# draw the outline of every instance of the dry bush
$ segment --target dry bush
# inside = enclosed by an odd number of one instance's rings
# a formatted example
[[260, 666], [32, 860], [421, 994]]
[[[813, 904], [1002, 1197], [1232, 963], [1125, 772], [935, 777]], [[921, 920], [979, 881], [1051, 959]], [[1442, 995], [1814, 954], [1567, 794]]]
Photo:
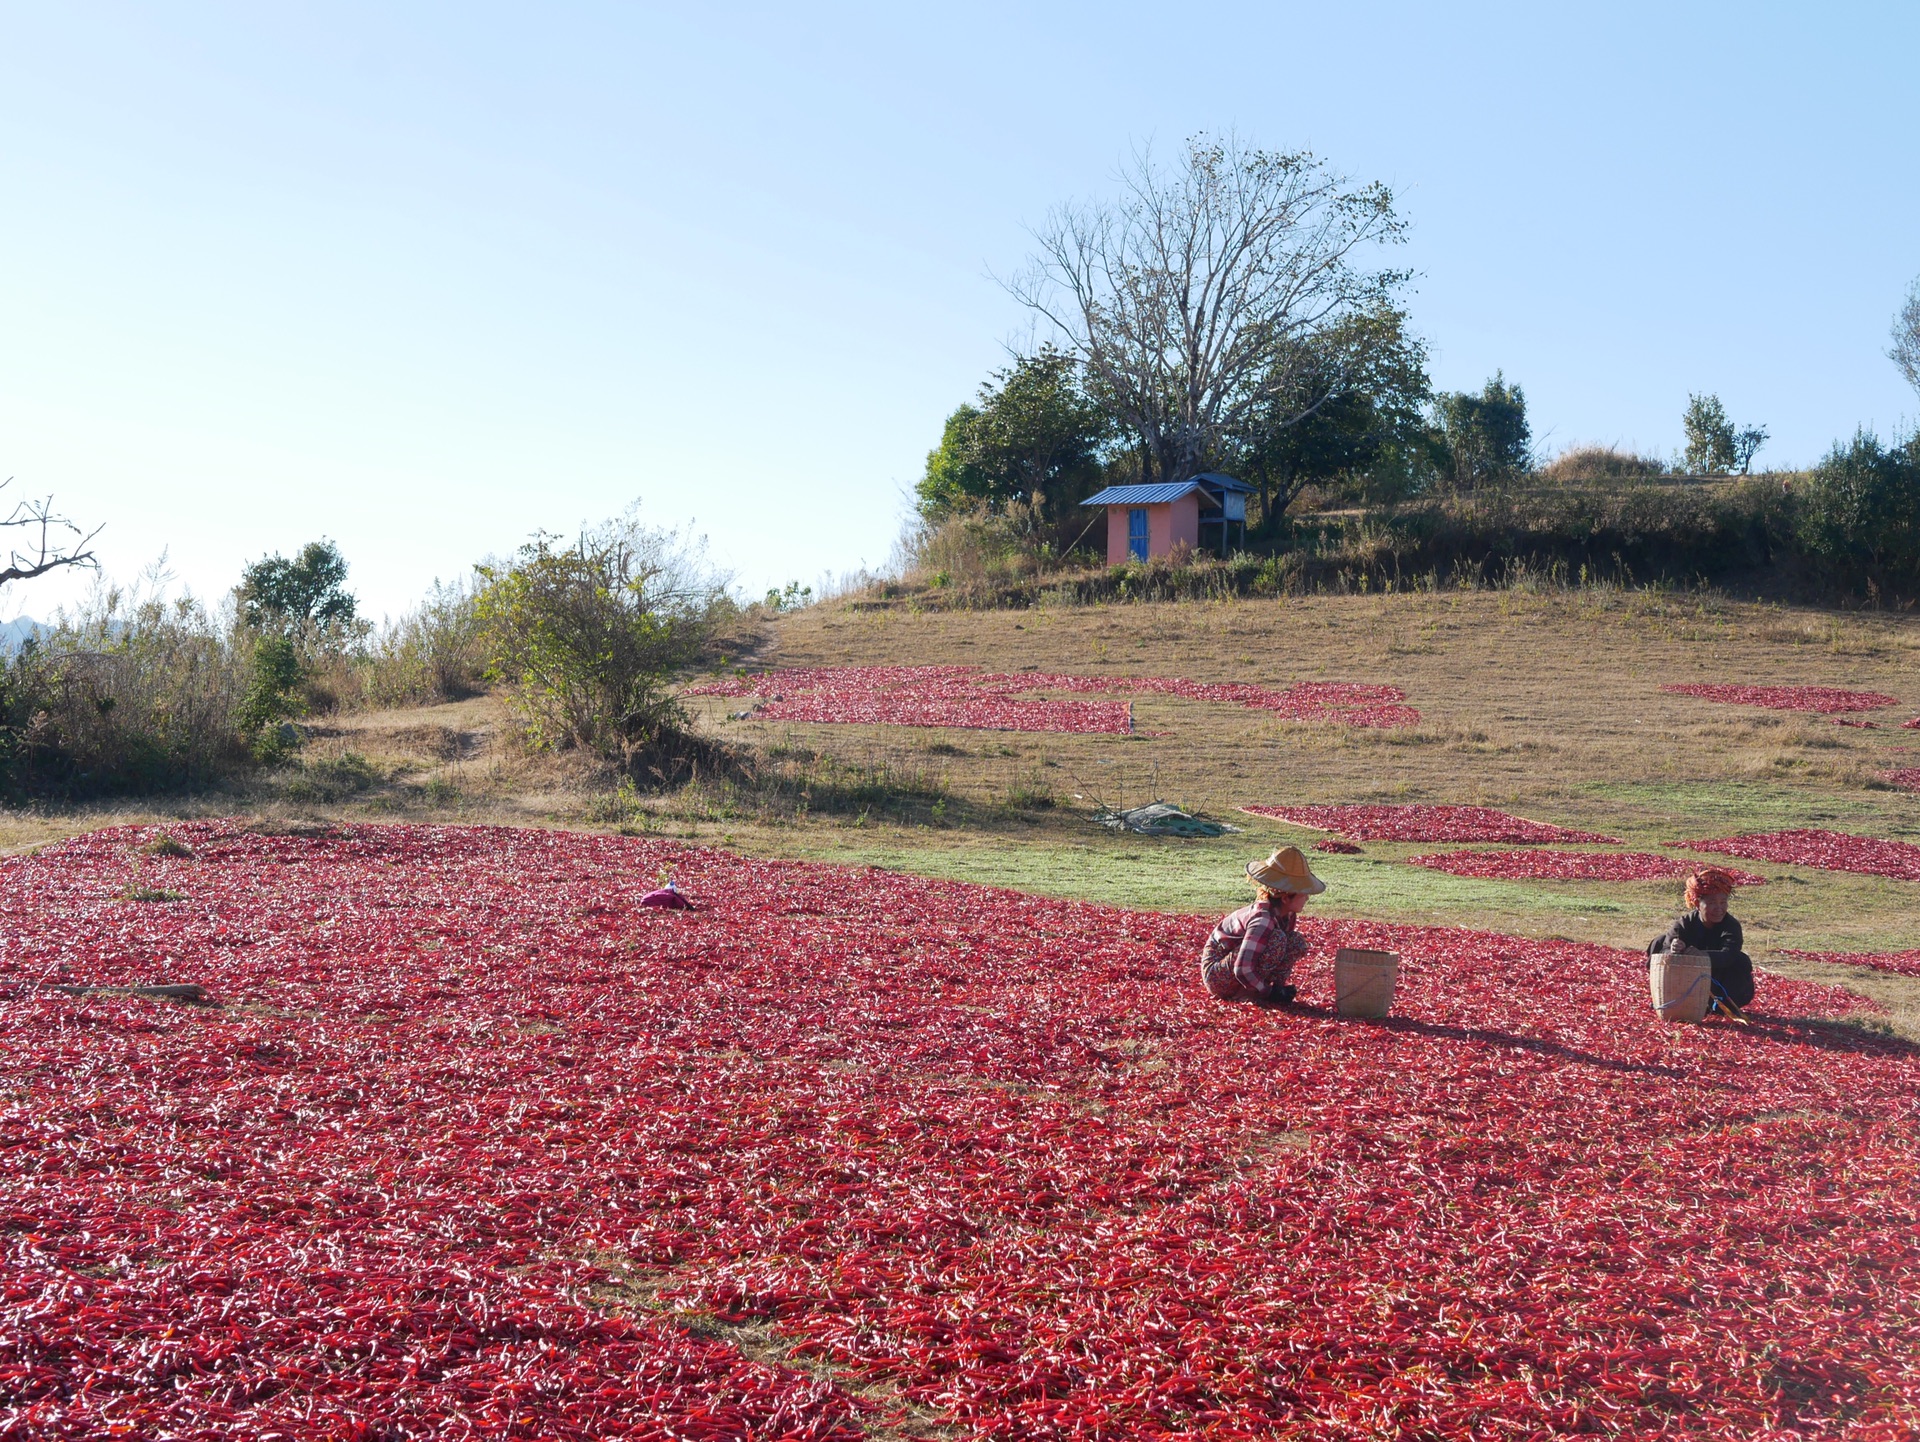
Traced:
[[676, 531], [647, 528], [631, 513], [582, 532], [570, 545], [543, 534], [521, 549], [512, 563], [480, 568], [486, 584], [474, 599], [490, 675], [499, 678], [530, 746], [547, 751], [581, 749], [641, 775], [672, 775], [699, 762], [701, 742], [684, 734], [682, 711], [668, 684], [675, 673], [696, 661], [717, 624], [737, 613], [723, 578], [710, 567], [702, 545]]
[[1061, 530], [1047, 519], [1040, 505], [1015, 501], [997, 512], [981, 505], [938, 521], [923, 523], [903, 540], [897, 568], [903, 581], [947, 593], [964, 604], [993, 593], [1006, 586], [1031, 581], [1063, 568]]
[[1667, 467], [1660, 460], [1605, 446], [1572, 447], [1539, 471], [1540, 479], [1554, 484], [1613, 483], [1650, 480], [1667, 474]]
[[5, 668], [5, 727], [0, 733], [0, 759], [7, 789], [17, 795], [79, 796], [172, 790], [216, 781], [245, 768], [252, 758], [234, 719], [251, 681], [247, 651], [196, 601], [188, 597], [172, 602], [107, 585], [73, 613], [60, 613], [49, 635], [23, 649]]
[[487, 658], [476, 604], [477, 586], [470, 580], [452, 583], [435, 582], [420, 606], [373, 634], [355, 668], [365, 703], [381, 707], [432, 704], [461, 700], [484, 692]]

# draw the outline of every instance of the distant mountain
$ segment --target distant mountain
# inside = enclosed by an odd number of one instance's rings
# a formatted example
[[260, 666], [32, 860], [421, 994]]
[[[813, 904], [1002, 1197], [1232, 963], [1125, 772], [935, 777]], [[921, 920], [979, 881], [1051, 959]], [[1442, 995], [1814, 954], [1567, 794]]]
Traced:
[[52, 628], [24, 615], [0, 624], [0, 655], [12, 655], [18, 652], [25, 641], [44, 637], [51, 634]]

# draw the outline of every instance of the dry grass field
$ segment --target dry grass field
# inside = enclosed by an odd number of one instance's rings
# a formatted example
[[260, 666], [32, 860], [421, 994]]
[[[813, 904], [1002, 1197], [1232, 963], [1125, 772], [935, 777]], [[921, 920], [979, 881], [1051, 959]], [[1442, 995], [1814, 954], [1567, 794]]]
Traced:
[[[1920, 620], [1904, 615], [1842, 615], [1643, 591], [1378, 595], [1041, 611], [944, 613], [821, 607], [782, 620], [754, 665], [936, 664], [1270, 683], [1340, 680], [1397, 684], [1424, 716], [1417, 729], [1377, 730], [1295, 723], [1235, 707], [1145, 695], [1135, 707], [1140, 736], [1064, 735], [729, 721], [726, 700], [701, 702], [709, 726], [737, 740], [941, 788], [966, 815], [898, 824], [872, 816], [759, 826], [746, 817], [703, 825], [766, 855], [829, 858], [1159, 909], [1201, 911], [1237, 903], [1242, 859], [1310, 833], [1236, 812], [1242, 803], [1421, 802], [1479, 804], [1621, 837], [1631, 849], [1746, 830], [1810, 826], [1920, 841], [1920, 797], [1888, 787], [1880, 773], [1920, 761], [1920, 734], [1897, 725], [1920, 712]], [[1377, 843], [1359, 857], [1315, 856], [1332, 889], [1314, 905], [1327, 914], [1472, 925], [1518, 934], [1640, 945], [1677, 906], [1669, 883], [1512, 882], [1465, 879], [1401, 864], [1403, 856], [1444, 847]], [[1920, 888], [1909, 882], [1744, 862], [1773, 882], [1738, 898], [1752, 948], [1770, 968], [1852, 984], [1905, 1013], [1917, 988], [1899, 979], [1771, 955], [1781, 949], [1878, 950], [1920, 947]], [[1836, 726], [1826, 717], [1700, 702], [1661, 693], [1661, 684], [1694, 681], [1852, 686], [1896, 695], [1903, 709], [1875, 713], [1878, 729]], [[1095, 802], [1135, 805], [1158, 797], [1243, 826], [1244, 834], [1200, 841], [1113, 835], [1088, 821]]]
[[[499, 700], [329, 718], [315, 725], [302, 766], [257, 789], [170, 804], [3, 818], [0, 845], [17, 850], [110, 821], [243, 812], [288, 817], [341, 815], [618, 829], [697, 839], [753, 855], [832, 860], [1167, 911], [1206, 912], [1238, 904], [1244, 859], [1313, 834], [1236, 811], [1244, 803], [1421, 802], [1480, 804], [1615, 836], [1639, 851], [1673, 840], [1802, 825], [1920, 841], [1920, 796], [1889, 788], [1880, 773], [1920, 762], [1920, 733], [1897, 725], [1920, 712], [1920, 618], [1805, 611], [1667, 593], [1594, 589], [1377, 595], [994, 612], [930, 612], [830, 603], [775, 620], [740, 665], [966, 664], [988, 668], [1261, 682], [1336, 680], [1396, 684], [1423, 714], [1419, 727], [1391, 731], [1296, 723], [1237, 707], [1149, 695], [1135, 700], [1138, 736], [1078, 735], [731, 720], [725, 697], [690, 702], [703, 727], [756, 753], [816, 798], [811, 806], [729, 785], [702, 785], [661, 797], [618, 791], [582, 761], [526, 755]], [[1359, 857], [1315, 856], [1331, 890], [1313, 904], [1320, 914], [1470, 925], [1513, 934], [1640, 945], [1676, 907], [1669, 883], [1518, 882], [1469, 879], [1402, 864], [1403, 857], [1443, 846], [1375, 843]], [[1920, 884], [1746, 861], [1772, 884], [1742, 893], [1735, 909], [1763, 966], [1850, 984], [1894, 1007], [1902, 1026], [1920, 1034], [1920, 983], [1781, 957], [1780, 949], [1883, 950], [1920, 947]], [[1827, 718], [1664, 696], [1662, 683], [1700, 681], [1864, 687], [1900, 697], [1902, 709], [1874, 713], [1878, 730], [1836, 726]], [[1095, 806], [1169, 799], [1243, 829], [1213, 840], [1117, 835], [1091, 823]]]

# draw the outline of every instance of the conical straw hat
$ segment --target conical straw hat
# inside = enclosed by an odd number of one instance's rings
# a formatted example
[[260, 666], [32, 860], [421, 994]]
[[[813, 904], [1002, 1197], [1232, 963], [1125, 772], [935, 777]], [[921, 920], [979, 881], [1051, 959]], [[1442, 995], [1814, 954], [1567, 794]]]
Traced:
[[1275, 850], [1265, 861], [1246, 863], [1246, 873], [1255, 883], [1277, 892], [1293, 892], [1315, 895], [1326, 890], [1325, 882], [1313, 874], [1303, 853], [1296, 846]]

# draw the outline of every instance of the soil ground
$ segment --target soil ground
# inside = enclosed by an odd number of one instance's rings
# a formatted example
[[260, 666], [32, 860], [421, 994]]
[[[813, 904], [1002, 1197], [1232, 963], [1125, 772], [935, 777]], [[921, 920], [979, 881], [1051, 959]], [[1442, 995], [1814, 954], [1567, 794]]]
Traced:
[[[1236, 707], [1146, 695], [1134, 709], [1139, 736], [1084, 736], [731, 720], [726, 699], [692, 701], [702, 725], [839, 803], [798, 805], [734, 785], [701, 785], [661, 797], [614, 790], [606, 775], [576, 760], [526, 755], [502, 701], [489, 696], [447, 706], [329, 718], [314, 726], [303, 764], [256, 788], [162, 805], [0, 816], [0, 846], [18, 849], [113, 821], [241, 812], [611, 828], [681, 836], [755, 855], [838, 861], [1168, 911], [1221, 911], [1244, 899], [1243, 861], [1313, 833], [1237, 812], [1244, 803], [1429, 802], [1480, 804], [1620, 837], [1628, 849], [1660, 851], [1663, 842], [1803, 825], [1920, 842], [1920, 797], [1888, 786], [1883, 772], [1920, 763], [1920, 733], [1898, 724], [1920, 713], [1920, 618], [1735, 603], [1712, 596], [1602, 588], [1574, 591], [1449, 592], [990, 612], [930, 612], [832, 602], [772, 621], [743, 665], [931, 664], [1260, 682], [1342, 680], [1399, 685], [1424, 718], [1415, 729], [1377, 730], [1295, 723]], [[1403, 865], [1403, 857], [1442, 846], [1378, 844], [1357, 857], [1313, 856], [1330, 887], [1317, 912], [1641, 946], [1678, 907], [1671, 883], [1485, 882]], [[1896, 950], [1920, 947], [1920, 884], [1744, 861], [1771, 884], [1742, 892], [1734, 907], [1763, 968], [1849, 986], [1887, 1006], [1897, 1029], [1920, 1039], [1920, 981], [1785, 957], [1782, 950]], [[1838, 726], [1825, 717], [1693, 701], [1661, 693], [1661, 684], [1694, 681], [1845, 686], [1892, 693], [1902, 705], [1870, 714], [1875, 729]], [[1115, 834], [1091, 823], [1095, 806], [1169, 799], [1243, 829], [1214, 840], [1174, 840]]]

